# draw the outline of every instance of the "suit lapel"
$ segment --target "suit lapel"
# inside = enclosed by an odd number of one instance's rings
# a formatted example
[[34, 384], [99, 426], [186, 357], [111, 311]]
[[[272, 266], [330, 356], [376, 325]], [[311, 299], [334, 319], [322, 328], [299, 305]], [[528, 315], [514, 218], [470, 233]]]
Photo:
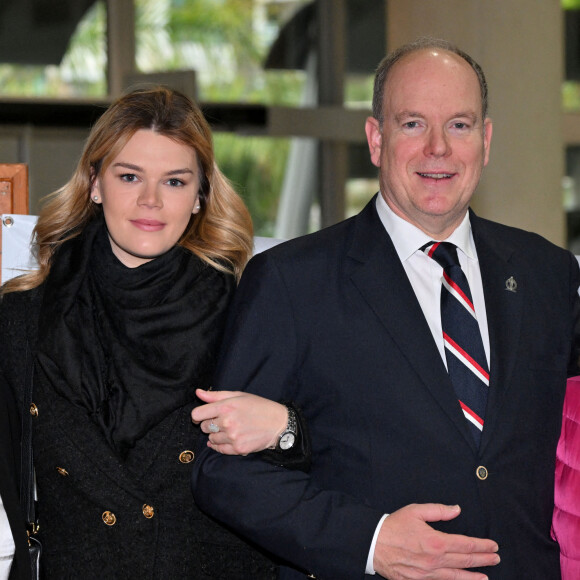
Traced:
[[[475, 444], [461, 411], [449, 377], [420, 306], [391, 240], [380, 221], [375, 208], [375, 197], [357, 218], [353, 241], [348, 255], [352, 260], [351, 280], [370, 307], [405, 358], [443, 411], [454, 424], [471, 447], [475, 450]], [[382, 342], [377, 336], [377, 343]]]
[[486, 231], [487, 223], [471, 213], [470, 217], [480, 266], [489, 332], [490, 348], [490, 386], [481, 448], [483, 450], [493, 433], [499, 409], [513, 382], [511, 378], [516, 360], [524, 304], [527, 291], [527, 280], [524, 273], [516, 267], [514, 259], [515, 250], [503, 242], [499, 245], [493, 233]]

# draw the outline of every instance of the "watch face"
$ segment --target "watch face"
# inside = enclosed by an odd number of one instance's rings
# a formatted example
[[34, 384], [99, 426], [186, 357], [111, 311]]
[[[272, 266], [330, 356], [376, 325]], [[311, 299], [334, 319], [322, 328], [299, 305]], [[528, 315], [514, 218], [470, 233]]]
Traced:
[[293, 433], [289, 432], [284, 434], [280, 437], [279, 444], [280, 448], [283, 450], [287, 450], [291, 448], [294, 444], [295, 440], [295, 436]]

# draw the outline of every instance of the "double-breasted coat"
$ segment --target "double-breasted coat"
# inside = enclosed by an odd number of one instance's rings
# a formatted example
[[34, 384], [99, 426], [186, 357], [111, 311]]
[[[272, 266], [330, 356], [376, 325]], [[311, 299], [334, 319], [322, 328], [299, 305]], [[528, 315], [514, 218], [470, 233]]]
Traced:
[[[199, 428], [192, 424], [190, 414], [195, 402], [177, 409], [143, 437], [123, 461], [109, 446], [98, 427], [83, 409], [39, 385], [33, 385], [33, 400], [39, 412], [33, 421], [33, 447], [38, 489], [39, 536], [43, 544], [42, 564], [47, 578], [120, 579], [166, 579], [171, 578], [220, 579], [273, 578], [277, 575], [276, 567], [266, 558], [198, 510], [193, 501], [190, 485], [190, 475]], [[20, 400], [25, 390], [26, 362], [34, 351], [43, 292], [42, 286], [29, 291], [6, 294], [0, 307], [0, 345], [3, 388], [7, 385]]]

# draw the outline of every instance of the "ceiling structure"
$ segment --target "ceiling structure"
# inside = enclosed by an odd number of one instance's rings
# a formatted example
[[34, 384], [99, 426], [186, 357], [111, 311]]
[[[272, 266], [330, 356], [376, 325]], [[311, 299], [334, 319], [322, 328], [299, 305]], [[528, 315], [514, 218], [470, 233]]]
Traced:
[[[96, 0], [0, 0], [0, 63], [44, 65], [60, 63], [68, 47], [71, 37], [85, 14], [95, 4]], [[346, 71], [352, 73], [371, 72], [385, 53], [385, 27], [384, 18], [378, 17], [376, 4], [367, 0], [347, 0], [347, 56]], [[307, 54], [316, 41], [316, 1], [302, 7], [284, 26], [269, 53], [265, 64], [265, 68], [292, 69], [304, 69]]]
[[[385, 4], [372, 2], [365, 0], [346, 0], [346, 60], [345, 73], [371, 74], [385, 54], [386, 45], [385, 36]], [[316, 2], [312, 2], [300, 8], [282, 28], [277, 38], [273, 43], [265, 62], [265, 69], [304, 69], [309, 51], [316, 48], [317, 22], [317, 9]]]
[[28, 65], [47, 65], [60, 63], [67, 49], [71, 37], [84, 15], [96, 0], [0, 0], [0, 63]]

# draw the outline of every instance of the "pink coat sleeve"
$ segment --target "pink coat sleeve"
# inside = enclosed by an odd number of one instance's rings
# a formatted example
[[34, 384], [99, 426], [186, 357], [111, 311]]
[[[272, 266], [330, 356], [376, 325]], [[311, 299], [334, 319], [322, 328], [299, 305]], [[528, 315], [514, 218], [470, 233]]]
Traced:
[[580, 377], [575, 377], [568, 380], [563, 413], [562, 431], [557, 449], [555, 481], [555, 505], [552, 529], [552, 536], [560, 543], [562, 575], [563, 580], [580, 580]]

